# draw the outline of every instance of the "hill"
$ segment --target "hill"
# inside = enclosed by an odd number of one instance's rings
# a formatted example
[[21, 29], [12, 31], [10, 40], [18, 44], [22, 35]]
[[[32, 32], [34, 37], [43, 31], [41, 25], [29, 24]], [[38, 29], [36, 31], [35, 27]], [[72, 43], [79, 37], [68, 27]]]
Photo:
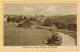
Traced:
[[50, 16], [50, 19], [53, 19], [63, 23], [72, 23], [77, 24], [77, 15], [67, 15], [63, 16]]

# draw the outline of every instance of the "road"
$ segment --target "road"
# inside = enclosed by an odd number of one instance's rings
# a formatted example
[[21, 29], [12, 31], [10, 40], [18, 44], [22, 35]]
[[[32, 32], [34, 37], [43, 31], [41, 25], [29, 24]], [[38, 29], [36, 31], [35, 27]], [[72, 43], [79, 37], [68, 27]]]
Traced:
[[66, 34], [60, 32], [56, 32], [59, 33], [62, 37], [62, 46], [75, 46], [75, 42], [74, 38], [73, 38]]
[[[67, 34], [62, 33], [60, 32], [56, 32], [59, 33], [61, 35], [62, 39], [62, 46], [75, 46], [76, 44], [75, 43], [75, 39], [71, 37]], [[53, 28], [49, 27], [39, 26], [37, 26], [45, 29], [52, 29], [53, 31]], [[54, 30], [55, 30], [56, 29], [54, 29]], [[71, 32], [72, 32], [72, 31], [71, 30]]]

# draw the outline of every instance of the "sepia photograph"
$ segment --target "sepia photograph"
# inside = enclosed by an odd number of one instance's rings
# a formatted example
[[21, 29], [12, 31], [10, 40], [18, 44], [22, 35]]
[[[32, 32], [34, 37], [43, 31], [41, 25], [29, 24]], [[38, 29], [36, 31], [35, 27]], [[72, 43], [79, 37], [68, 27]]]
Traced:
[[63, 47], [69, 46], [73, 46], [73, 48], [78, 46], [78, 2], [4, 2], [2, 5], [2, 28], [3, 26], [2, 30], [3, 28], [2, 33], [2, 44], [5, 48], [6, 45], [7, 47], [11, 46], [9, 47], [14, 46], [20, 46], [24, 47], [25, 45], [25, 47], [30, 46], [47, 46], [60, 47], [65, 46]]

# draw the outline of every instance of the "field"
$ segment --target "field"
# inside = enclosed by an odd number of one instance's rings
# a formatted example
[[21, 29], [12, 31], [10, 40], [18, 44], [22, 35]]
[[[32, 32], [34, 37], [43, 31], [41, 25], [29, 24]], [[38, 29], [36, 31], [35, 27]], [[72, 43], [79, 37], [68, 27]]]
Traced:
[[[52, 27], [45, 27], [45, 26], [37, 26], [40, 27], [41, 29], [31, 29], [31, 28], [26, 29], [21, 27], [17, 27], [18, 26], [18, 23], [12, 23], [12, 22], [9, 23], [9, 22], [4, 22], [4, 44], [5, 46], [45, 46], [46, 45], [45, 42], [47, 41], [49, 37], [51, 37], [53, 35], [54, 35], [53, 32], [59, 32], [60, 35], [62, 35], [62, 37], [63, 39], [62, 39], [63, 41], [62, 41], [62, 44], [64, 44], [66, 47], [67, 43], [70, 43], [69, 45], [73, 44], [73, 45], [76, 44], [77, 45], [77, 41], [76, 41], [77, 40], [77, 33], [75, 31], [62, 30], [62, 29], [53, 29]], [[49, 29], [53, 29], [53, 31], [50, 31]], [[73, 42], [71, 42], [71, 39], [73, 40]], [[69, 41], [65, 41], [65, 40], [69, 40]], [[67, 42], [66, 44], [65, 42]], [[67, 38], [65, 39], [65, 38]], [[75, 42], [74, 42], [75, 41]], [[71, 43], [70, 42], [71, 42]], [[53, 44], [54, 45], [54, 44]]]
[[48, 38], [49, 37], [53, 34], [49, 31], [44, 29], [28, 29], [17, 27], [17, 23], [10, 23], [4, 22], [4, 45], [7, 46], [41, 46], [46, 45], [44, 43]]

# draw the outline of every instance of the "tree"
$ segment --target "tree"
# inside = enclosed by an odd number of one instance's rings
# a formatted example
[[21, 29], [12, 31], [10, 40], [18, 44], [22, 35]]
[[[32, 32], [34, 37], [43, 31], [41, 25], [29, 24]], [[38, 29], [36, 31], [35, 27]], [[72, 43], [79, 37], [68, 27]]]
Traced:
[[67, 29], [73, 31], [77, 31], [77, 25], [72, 23], [70, 24], [68, 24]]
[[66, 27], [65, 23], [57, 22], [56, 25], [57, 29], [67, 29], [64, 27]]
[[43, 26], [52, 26], [53, 24], [53, 23], [52, 19], [46, 19], [43, 24]]
[[24, 17], [24, 20], [27, 19], [25, 15]]
[[7, 19], [7, 22], [10, 22], [11, 20], [10, 15]]

